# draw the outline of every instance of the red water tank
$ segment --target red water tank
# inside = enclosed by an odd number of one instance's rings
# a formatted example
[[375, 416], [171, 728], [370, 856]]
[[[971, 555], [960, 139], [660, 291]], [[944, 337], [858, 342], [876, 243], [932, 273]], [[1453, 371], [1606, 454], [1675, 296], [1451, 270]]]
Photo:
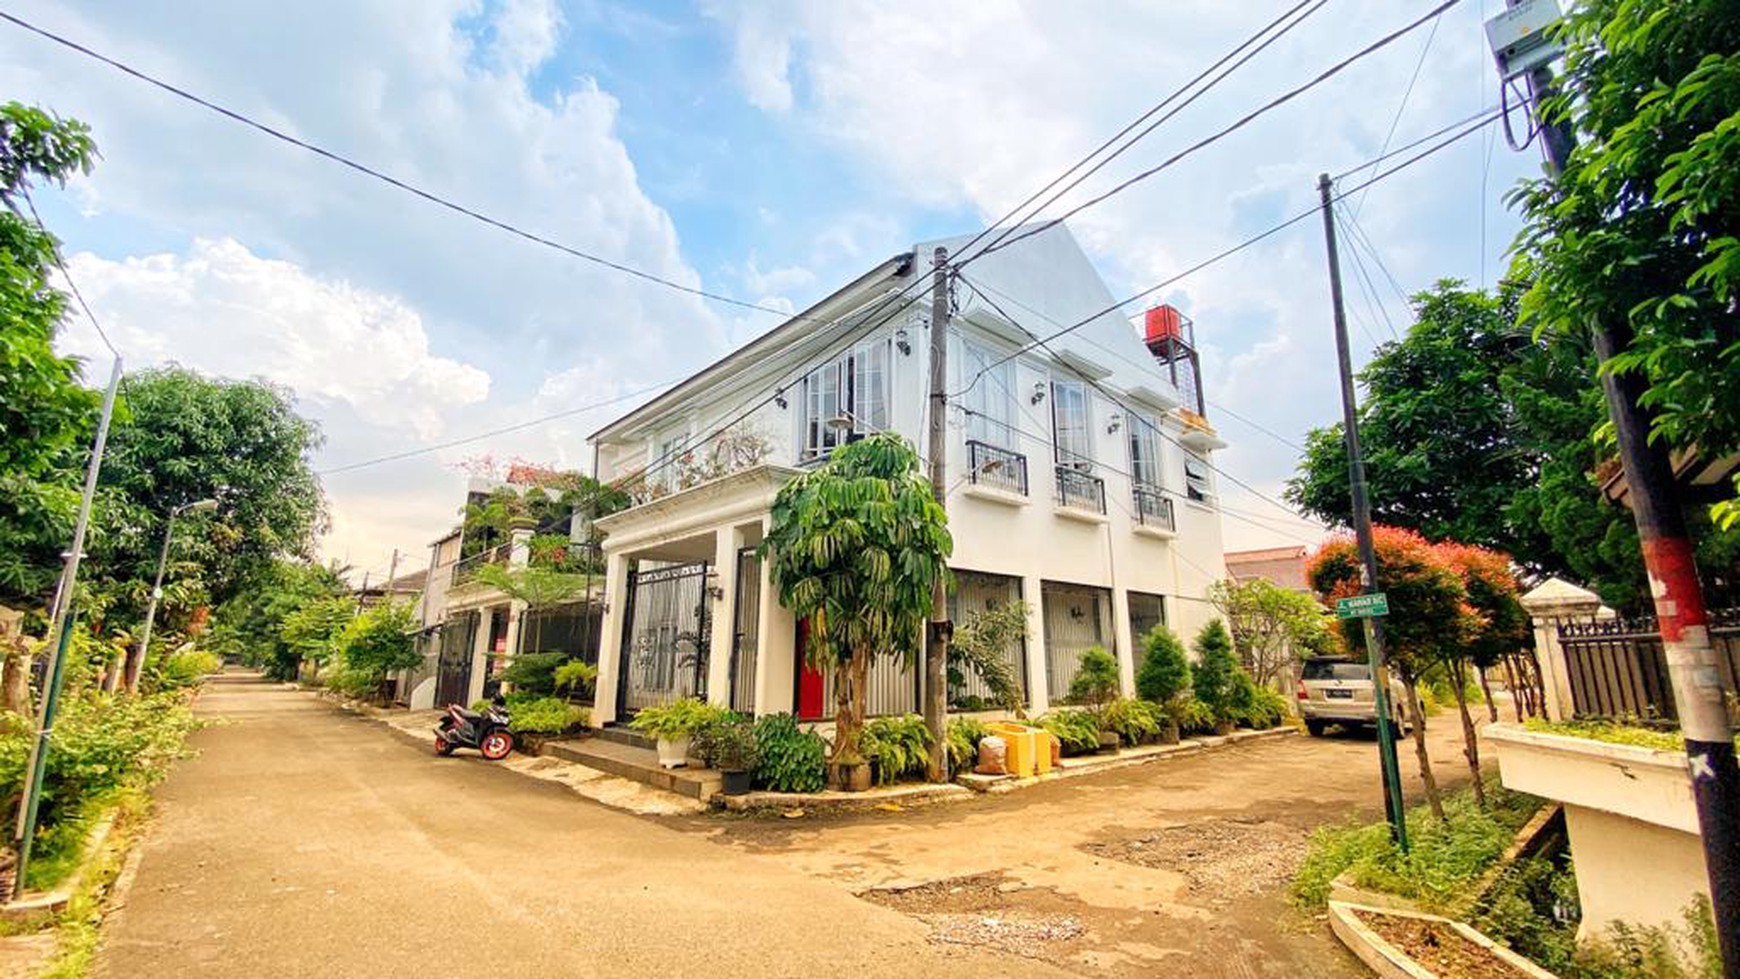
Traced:
[[1145, 314], [1145, 339], [1150, 344], [1164, 340], [1177, 340], [1181, 338], [1181, 314], [1174, 306], [1163, 304], [1150, 308]]

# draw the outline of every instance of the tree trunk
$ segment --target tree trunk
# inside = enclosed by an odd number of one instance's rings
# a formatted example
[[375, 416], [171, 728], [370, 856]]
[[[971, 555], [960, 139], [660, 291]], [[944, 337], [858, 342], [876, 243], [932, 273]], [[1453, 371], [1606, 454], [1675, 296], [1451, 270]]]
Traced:
[[1441, 823], [1446, 821], [1442, 800], [1430, 764], [1430, 760], [1426, 743], [1424, 710], [1417, 689], [1415, 678], [1407, 675], [1404, 679], [1413, 727], [1413, 738], [1424, 791], [1433, 814]]
[[10, 609], [0, 609], [0, 655], [3, 659], [3, 666], [0, 670], [0, 709], [22, 716], [30, 716], [29, 678], [31, 663], [28, 642], [22, 632], [22, 614]]
[[829, 767], [830, 788], [845, 788], [846, 778], [842, 766], [865, 763], [860, 750], [860, 739], [863, 725], [868, 667], [868, 656], [860, 650], [854, 650], [845, 663], [838, 664], [836, 676], [836, 722], [834, 742]]
[[1505, 671], [1506, 688], [1512, 693], [1513, 708], [1518, 724], [1524, 721], [1524, 710], [1527, 694], [1520, 685], [1513, 656], [1505, 655], [1501, 661]]
[[1488, 711], [1490, 721], [1496, 723], [1500, 717], [1494, 698], [1486, 669], [1476, 666], [1476, 670], [1479, 677], [1483, 695]]
[[1478, 735], [1468, 707], [1465, 685], [1465, 674], [1460, 660], [1450, 662], [1450, 677], [1462, 726], [1464, 745], [1463, 751], [1472, 777], [1472, 789], [1478, 805], [1483, 809], [1488, 807], [1481, 776], [1478, 745]]

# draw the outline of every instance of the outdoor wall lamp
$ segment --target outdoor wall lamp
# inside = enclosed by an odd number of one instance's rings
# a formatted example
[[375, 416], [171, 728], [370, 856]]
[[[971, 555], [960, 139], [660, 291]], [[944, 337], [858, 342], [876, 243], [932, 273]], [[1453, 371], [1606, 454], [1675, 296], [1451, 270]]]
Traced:
[[778, 407], [783, 410], [788, 408], [788, 402], [783, 393], [783, 388], [779, 388], [775, 391], [773, 400]]
[[1108, 434], [1116, 433], [1121, 427], [1122, 421], [1122, 417], [1121, 413], [1114, 413], [1110, 416], [1108, 425], [1106, 430]]
[[1046, 386], [1044, 381], [1040, 381], [1035, 383], [1032, 394], [1030, 398], [1030, 403], [1034, 405], [1038, 404], [1045, 398], [1046, 392]]
[[718, 580], [718, 576], [716, 572], [708, 572], [706, 576], [704, 589], [706, 594], [712, 599], [716, 601], [724, 600], [724, 591]]
[[1069, 614], [1072, 620], [1079, 620], [1083, 618], [1084, 614], [1082, 610], [1079, 606], [1072, 606], [1069, 610]]
[[911, 355], [911, 347], [906, 329], [903, 327], [896, 331], [895, 338], [895, 344], [897, 348], [902, 355]]

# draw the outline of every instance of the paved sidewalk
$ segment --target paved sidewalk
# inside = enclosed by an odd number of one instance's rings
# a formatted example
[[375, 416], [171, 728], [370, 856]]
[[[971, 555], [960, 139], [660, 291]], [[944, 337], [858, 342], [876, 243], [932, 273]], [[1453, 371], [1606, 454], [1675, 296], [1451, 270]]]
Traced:
[[123, 907], [108, 922], [97, 974], [112, 977], [301, 977], [477, 975], [535, 976], [724, 975], [1042, 976], [1067, 974], [1048, 966], [983, 950], [930, 943], [923, 924], [758, 855], [715, 846], [701, 837], [579, 799], [562, 785], [523, 777], [470, 756], [438, 760], [424, 747], [309, 696], [246, 675], [218, 679], [200, 700], [200, 713], [227, 720], [194, 736], [200, 757], [181, 763], [159, 792], [160, 808]]

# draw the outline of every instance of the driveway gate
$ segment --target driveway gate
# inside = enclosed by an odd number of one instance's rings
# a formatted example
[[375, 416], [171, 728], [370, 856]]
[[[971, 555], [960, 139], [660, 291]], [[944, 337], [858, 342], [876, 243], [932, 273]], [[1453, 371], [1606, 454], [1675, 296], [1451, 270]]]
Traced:
[[628, 716], [643, 708], [667, 704], [685, 696], [705, 698], [709, 639], [708, 596], [706, 592], [707, 563], [700, 562], [636, 572], [629, 576], [627, 626], [622, 637], [619, 702], [623, 716]]
[[468, 612], [446, 622], [441, 629], [438, 661], [435, 706], [442, 707], [455, 703], [465, 705], [468, 701], [474, 645], [478, 621], [478, 613]]

